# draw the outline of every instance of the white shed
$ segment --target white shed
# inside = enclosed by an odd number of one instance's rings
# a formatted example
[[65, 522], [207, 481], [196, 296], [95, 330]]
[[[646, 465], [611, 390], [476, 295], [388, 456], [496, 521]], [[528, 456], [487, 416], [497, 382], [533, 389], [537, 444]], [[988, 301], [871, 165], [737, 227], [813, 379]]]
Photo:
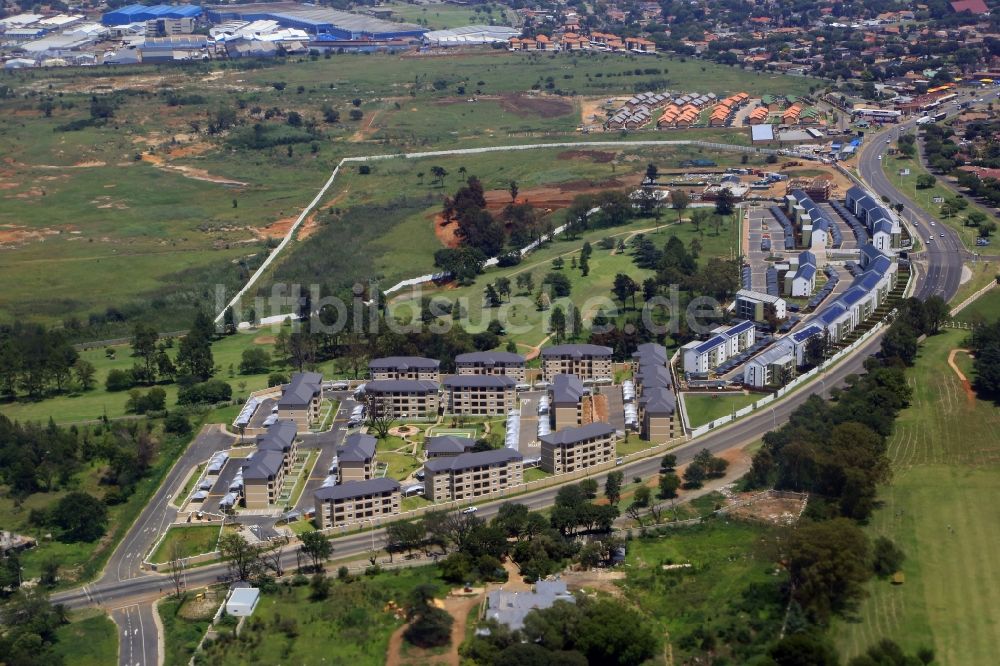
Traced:
[[241, 617], [251, 616], [259, 601], [261, 591], [257, 588], [247, 587], [233, 589], [226, 603], [226, 613], [233, 616]]

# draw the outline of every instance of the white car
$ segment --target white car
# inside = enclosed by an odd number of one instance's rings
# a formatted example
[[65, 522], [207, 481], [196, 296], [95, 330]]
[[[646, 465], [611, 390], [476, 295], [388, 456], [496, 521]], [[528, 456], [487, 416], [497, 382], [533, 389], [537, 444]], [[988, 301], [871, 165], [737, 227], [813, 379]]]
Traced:
[[883, 158], [883, 156], [882, 155], [878, 155], [878, 159], [880, 162]]
[[934, 221], [930, 221], [930, 226], [934, 226], [937, 224]]
[[928, 237], [927, 240], [928, 244], [929, 243], [933, 241], [933, 237]]
[[478, 511], [478, 507], [474, 506], [470, 506], [462, 510], [463, 515], [464, 514], [473, 514], [477, 512]]
[[939, 237], [943, 238], [945, 235], [944, 233], [940, 233], [939, 236]]

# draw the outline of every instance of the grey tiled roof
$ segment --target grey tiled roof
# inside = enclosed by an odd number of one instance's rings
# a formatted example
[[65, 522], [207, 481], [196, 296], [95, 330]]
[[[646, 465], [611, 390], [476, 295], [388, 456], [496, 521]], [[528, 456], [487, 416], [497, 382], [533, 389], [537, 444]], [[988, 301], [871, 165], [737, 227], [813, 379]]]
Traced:
[[394, 356], [374, 359], [369, 362], [369, 370], [437, 370], [441, 364], [439, 360], [422, 357], [412, 356]]
[[424, 448], [427, 453], [436, 455], [452, 453], [463, 453], [465, 450], [474, 446], [475, 442], [472, 438], [459, 437], [448, 435], [427, 437], [424, 442]]
[[597, 437], [602, 437], [614, 434], [615, 430], [609, 423], [595, 422], [583, 426], [566, 428], [550, 434], [541, 436], [539, 439], [544, 443], [557, 445], [566, 444], [571, 444]]
[[582, 383], [576, 375], [564, 374], [558, 374], [553, 378], [552, 389], [552, 404], [576, 404], [584, 393], [584, 388]]
[[425, 469], [434, 472], [449, 470], [455, 471], [523, 459], [522, 455], [513, 449], [502, 448], [480, 452], [468, 452], [452, 457], [441, 457], [430, 460], [425, 463]]
[[502, 351], [483, 351], [460, 354], [455, 357], [456, 364], [467, 364], [471, 363], [488, 365], [493, 364], [525, 364], [525, 357], [519, 354]]
[[428, 380], [375, 380], [365, 383], [365, 391], [372, 393], [389, 393], [393, 392], [414, 393], [432, 393], [438, 391], [438, 383]]
[[610, 358], [613, 350], [609, 347], [590, 344], [566, 344], [542, 348], [541, 353], [541, 358], [553, 358], [565, 356], [577, 357], [590, 356]]
[[295, 408], [301, 408], [309, 405], [315, 394], [321, 391], [322, 374], [313, 372], [303, 372], [292, 375], [291, 380], [282, 391], [282, 395], [278, 402], [278, 407]]
[[381, 478], [362, 481], [351, 481], [338, 485], [321, 488], [314, 493], [315, 498], [322, 501], [329, 500], [337, 500], [396, 491], [400, 489], [400, 484], [395, 480], [387, 478]]
[[377, 439], [371, 435], [360, 433], [355, 433], [347, 437], [343, 446], [338, 449], [337, 454], [338, 460], [342, 462], [364, 462], [373, 458], [375, 454]]
[[505, 375], [454, 375], [446, 378], [442, 382], [445, 387], [452, 388], [509, 388], [514, 387], [516, 383], [514, 379]]

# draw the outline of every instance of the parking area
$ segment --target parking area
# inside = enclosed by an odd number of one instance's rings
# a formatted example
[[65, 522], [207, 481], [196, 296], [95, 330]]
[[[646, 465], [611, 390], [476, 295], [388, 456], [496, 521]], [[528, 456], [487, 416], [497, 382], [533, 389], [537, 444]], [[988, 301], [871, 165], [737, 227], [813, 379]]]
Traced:
[[829, 203], [818, 203], [819, 208], [826, 214], [827, 218], [837, 226], [841, 233], [842, 238], [841, 250], [854, 250], [858, 249], [858, 244], [854, 233], [851, 228], [847, 223]]
[[749, 242], [748, 260], [751, 270], [751, 289], [760, 292], [767, 292], [766, 275], [769, 264], [766, 259], [772, 254], [772, 250], [762, 250], [762, 240], [767, 236], [770, 241], [770, 248], [783, 255], [784, 241], [784, 232], [767, 208], [750, 208], [747, 215]]
[[518, 449], [526, 458], [537, 457], [540, 453], [540, 445], [537, 432], [539, 417], [537, 412], [539, 399], [545, 393], [538, 391], [520, 393], [520, 420]]
[[621, 385], [600, 386], [600, 394], [606, 397], [608, 409], [608, 420], [611, 426], [618, 431], [625, 431], [625, 425], [624, 402]]
[[263, 429], [267, 426], [264, 425], [265, 420], [272, 415], [272, 409], [276, 406], [277, 400], [274, 398], [266, 398], [261, 400], [258, 406], [254, 412], [247, 426], [247, 430]]

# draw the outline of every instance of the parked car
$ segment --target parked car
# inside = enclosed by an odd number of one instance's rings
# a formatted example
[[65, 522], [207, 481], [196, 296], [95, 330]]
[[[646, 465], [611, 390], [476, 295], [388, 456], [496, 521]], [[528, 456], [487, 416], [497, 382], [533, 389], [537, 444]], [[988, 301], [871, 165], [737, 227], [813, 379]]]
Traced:
[[479, 508], [475, 506], [471, 506], [464, 509], [463, 509], [461, 513], [466, 514], [473, 514], [477, 512]]

